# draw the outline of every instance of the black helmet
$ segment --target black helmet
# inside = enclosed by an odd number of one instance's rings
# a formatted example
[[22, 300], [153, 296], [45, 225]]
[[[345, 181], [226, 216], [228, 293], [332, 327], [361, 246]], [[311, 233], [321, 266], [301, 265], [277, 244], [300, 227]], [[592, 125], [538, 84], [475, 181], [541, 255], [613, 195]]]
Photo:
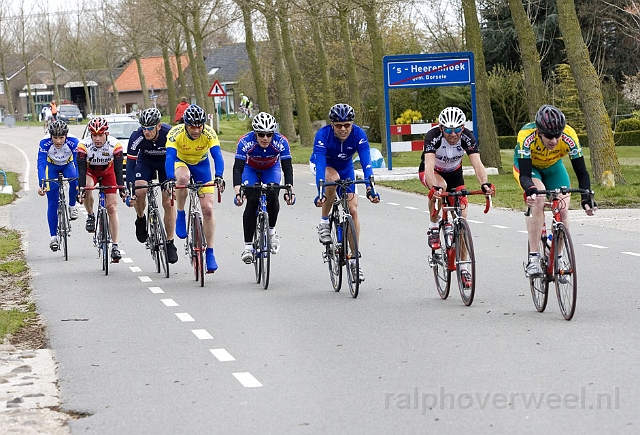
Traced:
[[559, 137], [562, 133], [566, 125], [566, 119], [564, 115], [557, 107], [550, 105], [541, 106], [536, 115], [535, 121], [538, 131], [545, 136]]
[[69, 130], [68, 126], [64, 121], [60, 120], [56, 120], [49, 125], [48, 130], [50, 135], [53, 136], [67, 136]]
[[144, 127], [149, 127], [156, 126], [160, 122], [161, 116], [160, 111], [156, 108], [148, 108], [143, 111], [140, 115], [139, 122]]
[[206, 115], [204, 110], [200, 107], [198, 105], [192, 104], [185, 111], [183, 116], [183, 120], [185, 124], [194, 126], [193, 125], [197, 126], [204, 125], [206, 121]]
[[355, 118], [355, 114], [354, 110], [349, 104], [340, 103], [331, 107], [329, 114], [329, 118], [331, 122], [338, 122], [353, 121]]

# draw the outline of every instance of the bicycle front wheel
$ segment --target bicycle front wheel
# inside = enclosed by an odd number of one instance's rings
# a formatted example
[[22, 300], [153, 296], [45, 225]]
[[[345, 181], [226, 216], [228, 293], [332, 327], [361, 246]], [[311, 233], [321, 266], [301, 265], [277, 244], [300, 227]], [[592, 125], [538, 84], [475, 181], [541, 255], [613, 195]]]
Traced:
[[358, 245], [355, 228], [355, 225], [351, 216], [347, 216], [343, 224], [343, 235], [342, 246], [344, 262], [346, 267], [347, 280], [352, 298], [357, 298], [359, 291], [360, 280], [359, 275], [359, 254]]
[[465, 218], [459, 218], [456, 225], [457, 228], [456, 243], [456, 271], [458, 280], [458, 284], [462, 300], [466, 306], [470, 306], [473, 301], [475, 293], [475, 284], [476, 280], [475, 267], [475, 256], [470, 228]]
[[336, 213], [334, 213], [330, 220], [330, 227], [331, 243], [325, 246], [325, 252], [326, 260], [328, 264], [331, 281], [335, 292], [339, 292], [341, 290], [342, 278], [341, 252], [342, 248], [342, 242], [341, 237], [339, 237], [338, 231], [339, 221]]
[[107, 213], [105, 209], [101, 209], [98, 214], [99, 236], [100, 249], [102, 253], [102, 265], [106, 276], [109, 272], [109, 264], [110, 260], [109, 255], [109, 226], [108, 217]]
[[433, 249], [430, 257], [429, 258], [429, 265], [432, 267], [434, 275], [436, 287], [439, 295], [442, 299], [447, 299], [450, 291], [451, 273], [448, 266], [448, 251], [445, 244], [444, 226], [444, 222], [441, 222], [439, 227], [440, 249]]
[[245, 112], [242, 110], [238, 110], [237, 115], [238, 120], [242, 121], [246, 120], [247, 116], [246, 112]]
[[259, 213], [256, 220], [256, 227], [254, 232], [253, 247], [253, 258], [255, 274], [255, 280], [258, 285], [262, 281], [262, 269], [261, 252], [262, 248], [261, 243], [264, 224], [264, 221]]
[[63, 201], [59, 204], [58, 211], [58, 223], [57, 232], [59, 243], [59, 248], [63, 253], [65, 261], [68, 261], [68, 250], [67, 246], [69, 227], [70, 229], [69, 222], [68, 212], [63, 196]]
[[[549, 281], [547, 278], [547, 266], [549, 259], [545, 254], [546, 244], [546, 232], [544, 237], [541, 235], [539, 243], [540, 265], [544, 273], [540, 276], [529, 276], [530, 289], [534, 305], [539, 313], [545, 311], [548, 299], [548, 293]], [[531, 252], [530, 246], [527, 251]]]
[[261, 262], [262, 280], [263, 289], [267, 289], [269, 284], [270, 270], [271, 243], [268, 231], [268, 213], [262, 213], [262, 218], [263, 222], [261, 235], [260, 239], [261, 243], [261, 254], [260, 258]]
[[573, 246], [571, 238], [567, 228], [560, 222], [556, 228], [555, 233], [554, 274], [557, 297], [561, 313], [566, 320], [571, 320], [575, 312], [577, 293], [577, 274]]
[[156, 269], [158, 273], [162, 272], [168, 279], [170, 275], [167, 248], [167, 238], [163, 223], [156, 209], [152, 214], [154, 215], [153, 222], [153, 232], [155, 233], [154, 240], [154, 249], [156, 252]]
[[196, 281], [200, 281], [201, 287], [204, 287], [205, 252], [205, 247], [203, 230], [201, 217], [198, 215], [193, 215], [192, 218], [193, 242], [193, 254], [195, 258], [193, 260], [194, 272]]

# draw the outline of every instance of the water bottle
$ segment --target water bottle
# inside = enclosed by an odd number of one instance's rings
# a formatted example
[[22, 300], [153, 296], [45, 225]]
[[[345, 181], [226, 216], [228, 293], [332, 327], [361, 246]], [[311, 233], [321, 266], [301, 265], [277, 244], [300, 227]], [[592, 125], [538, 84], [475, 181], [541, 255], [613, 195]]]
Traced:
[[447, 247], [451, 247], [453, 244], [453, 235], [454, 231], [453, 224], [449, 222], [446, 222], [444, 227], [445, 241]]
[[337, 236], [338, 242], [342, 242], [342, 228], [343, 227], [339, 226], [337, 228]]

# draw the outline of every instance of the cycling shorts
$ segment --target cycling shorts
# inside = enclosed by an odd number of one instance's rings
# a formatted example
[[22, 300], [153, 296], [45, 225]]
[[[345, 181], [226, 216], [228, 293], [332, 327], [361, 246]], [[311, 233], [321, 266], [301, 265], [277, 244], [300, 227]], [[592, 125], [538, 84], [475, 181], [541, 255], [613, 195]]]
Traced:
[[167, 180], [165, 169], [164, 160], [160, 160], [156, 161], [152, 160], [146, 160], [139, 158], [136, 160], [135, 173], [135, 181], [142, 180], [150, 182], [157, 176], [159, 182], [163, 182]]
[[[344, 168], [338, 169], [334, 168], [337, 172], [339, 176], [339, 179], [344, 180], [348, 179], [355, 180], [355, 172], [353, 164], [349, 165], [347, 163]], [[356, 185], [352, 184], [347, 188], [347, 192], [355, 194], [356, 190], [355, 189]], [[316, 173], [316, 168], [315, 164], [310, 162], [310, 168], [314, 176]], [[327, 164], [327, 168], [332, 166]], [[338, 191], [338, 195], [340, 195], [341, 191]]]
[[[188, 164], [180, 160], [176, 160], [175, 164], [175, 168], [183, 167], [187, 167], [191, 173], [191, 177], [195, 183], [209, 183], [213, 181], [211, 173], [211, 168], [210, 163], [208, 158], [205, 159], [194, 165]], [[211, 194], [215, 193], [215, 186], [207, 186], [199, 189], [199, 194]]]
[[[539, 169], [532, 166], [532, 178], [536, 178], [542, 181], [545, 186], [545, 188], [550, 190], [562, 187], [570, 187], [570, 178], [562, 160], [559, 160], [549, 167], [544, 169]], [[520, 186], [520, 179], [519, 181], [520, 174], [517, 161], [515, 161], [513, 169], [513, 173], [514, 177]]]
[[[104, 186], [117, 186], [116, 178], [115, 173], [112, 167], [104, 171], [97, 171], [90, 169], [92, 168], [87, 167], [86, 176], [93, 180], [94, 184], [98, 184], [98, 180], [101, 179], [100, 185]], [[105, 194], [113, 194], [117, 192], [116, 187], [111, 189], [104, 189]]]

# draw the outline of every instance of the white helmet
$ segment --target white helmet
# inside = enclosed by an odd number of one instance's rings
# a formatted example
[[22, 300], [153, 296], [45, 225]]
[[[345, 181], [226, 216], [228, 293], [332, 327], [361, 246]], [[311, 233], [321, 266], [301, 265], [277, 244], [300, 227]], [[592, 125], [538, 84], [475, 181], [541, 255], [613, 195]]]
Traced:
[[253, 119], [252, 123], [252, 127], [254, 131], [263, 132], [275, 132], [277, 128], [277, 123], [275, 117], [268, 113], [264, 112], [259, 112]]
[[445, 107], [440, 114], [438, 120], [441, 127], [448, 128], [456, 128], [464, 125], [466, 121], [466, 117], [463, 111], [457, 107]]

